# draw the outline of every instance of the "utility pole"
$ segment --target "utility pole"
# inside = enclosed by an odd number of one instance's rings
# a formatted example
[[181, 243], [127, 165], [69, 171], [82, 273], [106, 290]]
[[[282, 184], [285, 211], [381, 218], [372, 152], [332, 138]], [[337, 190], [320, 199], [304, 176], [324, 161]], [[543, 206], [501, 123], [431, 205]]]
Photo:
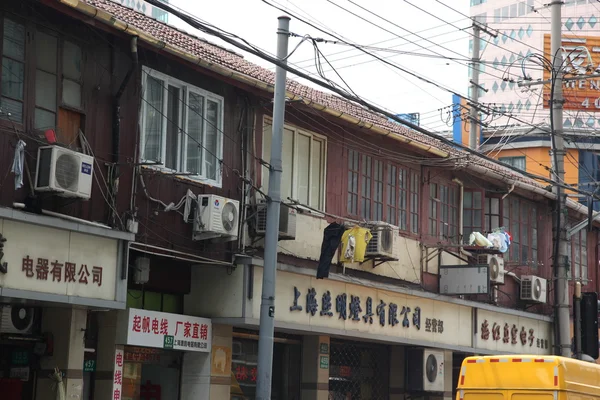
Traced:
[[469, 147], [475, 150], [479, 147], [478, 143], [480, 128], [477, 105], [479, 101], [479, 93], [480, 87], [479, 83], [480, 63], [480, 41], [481, 31], [478, 23], [473, 23], [473, 46], [472, 63], [471, 67], [472, 71], [471, 90], [471, 100], [475, 106], [470, 107], [470, 114]]
[[557, 331], [557, 354], [567, 357], [571, 355], [569, 295], [567, 273], [567, 253], [568, 243], [566, 227], [567, 219], [563, 210], [566, 210], [566, 197], [560, 185], [564, 180], [564, 159], [565, 151], [563, 133], [563, 82], [562, 69], [561, 36], [562, 26], [561, 15], [563, 0], [554, 0], [550, 3], [551, 13], [551, 47], [553, 86], [553, 94], [551, 102], [553, 130], [552, 135], [552, 168], [555, 174], [556, 184], [553, 190], [556, 195], [557, 205], [555, 212], [559, 213], [554, 220], [555, 245], [559, 251], [554, 253], [553, 266], [556, 287], [555, 294], [555, 306], [557, 310], [554, 324]]
[[[264, 259], [262, 290], [260, 313], [260, 320], [256, 400], [271, 400], [272, 367], [273, 357], [273, 342], [275, 315], [275, 291], [279, 226], [281, 199], [280, 191], [282, 170], [282, 141], [286, 95], [286, 70], [277, 65], [274, 94], [271, 156], [269, 164], [269, 179]], [[290, 18], [286, 16], [278, 17], [277, 46], [277, 57], [282, 63], [287, 64], [289, 29]]]

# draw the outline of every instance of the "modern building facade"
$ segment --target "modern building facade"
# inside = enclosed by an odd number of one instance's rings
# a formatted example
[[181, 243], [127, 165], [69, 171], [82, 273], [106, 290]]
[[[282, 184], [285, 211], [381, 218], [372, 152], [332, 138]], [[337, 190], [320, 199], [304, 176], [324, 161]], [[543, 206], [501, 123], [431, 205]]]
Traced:
[[[532, 173], [548, 176], [551, 165], [549, 152], [550, 144], [548, 133], [550, 129], [548, 102], [550, 85], [520, 87], [519, 82], [549, 79], [549, 74], [533, 62], [532, 56], [541, 55], [550, 60], [550, 9], [548, 5], [533, 1], [478, 1], [471, 1], [470, 15], [497, 32], [497, 37], [483, 36], [481, 43], [483, 65], [480, 69], [480, 81], [484, 89], [480, 91], [480, 101], [494, 106], [500, 113], [491, 116], [482, 114], [484, 126], [480, 140], [481, 150], [511, 165]], [[597, 78], [566, 83], [564, 88], [565, 98], [564, 126], [567, 139], [567, 153], [565, 159], [566, 182], [593, 193], [597, 191], [599, 142], [594, 138], [598, 126]], [[591, 74], [598, 67], [599, 61], [596, 43], [598, 39], [597, 27], [600, 10], [597, 2], [582, 0], [565, 1], [562, 10], [563, 54], [565, 69], [569, 71], [568, 77], [578, 74]], [[588, 205], [589, 197], [572, 197]], [[593, 208], [598, 210], [600, 206], [596, 201]]]
[[[231, 51], [211, 44], [109, 0], [8, 1], [2, 8], [1, 130], [4, 153], [0, 167], [10, 175], [0, 192], [1, 233], [5, 239], [1, 264], [0, 391], [9, 400], [54, 399], [50, 376], [57, 367], [63, 375], [67, 399], [253, 399], [255, 395], [265, 227], [265, 196], [268, 179], [274, 75]], [[438, 138], [410, 130], [343, 99], [289, 81], [283, 142], [283, 199], [277, 271], [273, 397], [284, 399], [400, 399], [417, 396], [450, 399], [460, 373], [458, 366], [466, 355], [508, 353], [551, 354], [554, 345], [552, 324], [551, 223], [553, 193], [526, 176], [479, 157], [465, 161], [466, 154]], [[572, 273], [593, 290], [597, 284], [597, 227], [573, 236]], [[337, 245], [324, 240], [331, 228], [358, 227], [372, 235], [362, 260], [344, 262]], [[511, 231], [512, 243], [506, 252], [465, 245], [472, 232], [496, 232]], [[449, 284], [446, 275], [477, 270], [491, 273], [465, 275], [479, 279], [461, 287]], [[573, 222], [587, 217], [587, 207], [569, 200], [566, 209]], [[329, 275], [317, 280], [319, 260], [330, 251]], [[435, 373], [426, 375], [426, 360], [435, 365]]]

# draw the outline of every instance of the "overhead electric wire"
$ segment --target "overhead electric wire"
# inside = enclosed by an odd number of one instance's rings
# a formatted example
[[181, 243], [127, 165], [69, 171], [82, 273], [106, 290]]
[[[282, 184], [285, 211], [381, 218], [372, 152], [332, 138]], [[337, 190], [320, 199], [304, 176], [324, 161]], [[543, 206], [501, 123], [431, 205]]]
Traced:
[[[158, 0], [147, 0], [148, 3], [159, 8], [172, 13], [197, 29], [199, 29], [206, 33], [217, 37], [237, 47], [265, 60], [273, 63], [285, 69], [290, 72], [319, 85], [327, 88], [345, 99], [358, 103], [374, 112], [378, 113], [394, 120], [414, 130], [445, 144], [451, 148], [458, 148], [477, 157], [501, 166], [507, 169], [534, 180], [541, 180], [555, 185], [564, 186], [564, 184], [552, 180], [548, 178], [520, 170], [507, 164], [481, 154], [476, 151], [465, 146], [454, 142], [443, 137], [432, 133], [399, 117], [369, 103], [360, 98], [355, 98], [340, 90], [325, 83], [311, 77], [262, 52], [256, 50], [254, 46], [250, 44], [244, 39], [225, 31], [225, 34], [220, 31], [198, 21], [194, 18], [178, 12], [167, 4], [163, 3]], [[292, 15], [295, 18], [316, 29], [320, 29], [296, 16]], [[568, 185], [567, 188], [584, 194], [590, 194]], [[240, 43], [229, 36], [235, 36], [244, 43]], [[267, 0], [261, 0], [273, 7], [280, 9], [270, 4]]]

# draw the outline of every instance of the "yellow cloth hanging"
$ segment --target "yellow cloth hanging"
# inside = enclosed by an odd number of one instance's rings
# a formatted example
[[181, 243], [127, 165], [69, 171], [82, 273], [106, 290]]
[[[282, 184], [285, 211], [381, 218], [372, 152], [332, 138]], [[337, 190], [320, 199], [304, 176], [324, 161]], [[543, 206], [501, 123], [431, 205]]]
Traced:
[[363, 262], [367, 245], [371, 239], [372, 235], [369, 229], [359, 227], [358, 225], [345, 231], [341, 240], [342, 246], [340, 260], [345, 263]]

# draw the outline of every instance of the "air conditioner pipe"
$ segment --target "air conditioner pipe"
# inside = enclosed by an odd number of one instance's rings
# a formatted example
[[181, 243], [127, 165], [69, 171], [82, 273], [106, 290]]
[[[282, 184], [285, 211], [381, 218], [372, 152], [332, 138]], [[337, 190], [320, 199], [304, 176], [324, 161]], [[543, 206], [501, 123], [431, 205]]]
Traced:
[[[59, 218], [69, 220], [74, 222], [83, 224], [97, 227], [107, 229], [113, 229], [106, 225], [89, 221], [75, 217], [46, 210], [41, 210], [42, 214]], [[23, 203], [17, 203], [13, 203], [13, 207], [19, 209], [26, 209], [26, 205]]]

